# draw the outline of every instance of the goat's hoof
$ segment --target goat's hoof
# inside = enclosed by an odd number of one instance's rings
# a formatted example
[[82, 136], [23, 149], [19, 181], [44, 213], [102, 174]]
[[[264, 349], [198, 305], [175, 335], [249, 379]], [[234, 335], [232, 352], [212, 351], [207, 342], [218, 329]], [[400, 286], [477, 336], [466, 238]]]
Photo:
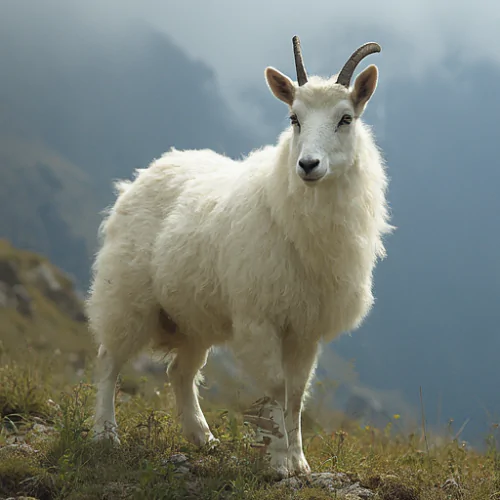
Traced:
[[290, 454], [288, 458], [288, 464], [292, 475], [307, 475], [311, 474], [311, 469], [302, 451]]
[[292, 471], [292, 475], [300, 476], [303, 475], [310, 475], [311, 473], [311, 469], [308, 463], [306, 462], [300, 462], [302, 463], [297, 463], [293, 464]]
[[[196, 431], [194, 432], [184, 432], [184, 435], [187, 441], [193, 444], [199, 448], [205, 448], [209, 446], [213, 443], [213, 446], [216, 446], [218, 444], [218, 440], [215, 438], [211, 432]], [[214, 442], [217, 441], [217, 443]]]
[[211, 434], [210, 434], [207, 441], [204, 445], [203, 448], [207, 451], [212, 451], [217, 448], [220, 444], [220, 440], [216, 438]]

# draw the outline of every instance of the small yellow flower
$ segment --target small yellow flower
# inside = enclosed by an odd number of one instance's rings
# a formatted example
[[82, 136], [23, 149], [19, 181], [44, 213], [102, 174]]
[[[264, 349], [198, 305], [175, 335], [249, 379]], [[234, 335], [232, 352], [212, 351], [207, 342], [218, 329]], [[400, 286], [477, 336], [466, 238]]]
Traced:
[[365, 430], [369, 431], [370, 430], [370, 426], [368, 424], [366, 427], [365, 425]]
[[394, 414], [393, 417], [396, 421], [397, 420], [401, 418], [402, 417], [398, 414]]

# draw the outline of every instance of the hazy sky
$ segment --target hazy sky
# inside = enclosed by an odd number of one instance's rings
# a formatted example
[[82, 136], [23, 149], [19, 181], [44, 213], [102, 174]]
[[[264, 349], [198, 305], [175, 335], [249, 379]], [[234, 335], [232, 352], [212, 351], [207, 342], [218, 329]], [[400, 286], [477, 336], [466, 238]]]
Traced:
[[384, 76], [388, 77], [397, 72], [413, 72], [421, 77], [427, 77], [425, 70], [436, 68], [447, 57], [452, 54], [465, 64], [469, 58], [483, 58], [500, 64], [500, 39], [497, 35], [500, 22], [500, 3], [490, 0], [477, 0], [473, 2], [442, 0], [416, 0], [396, 2], [392, 0], [359, 0], [355, 2], [276, 0], [253, 0], [249, 2], [234, 0], [16, 0], [0, 0], [0, 17], [13, 29], [24, 29], [28, 40], [39, 24], [51, 19], [64, 24], [67, 29], [61, 29], [61, 37], [83, 37], [72, 31], [71, 25], [82, 23], [86, 27], [82, 42], [98, 34], [113, 37], [126, 35], [131, 20], [144, 20], [165, 31], [192, 56], [203, 59], [215, 68], [223, 86], [246, 80], [256, 82], [262, 78], [264, 66], [273, 65], [289, 73], [293, 70], [291, 37], [298, 33], [301, 38], [309, 72], [337, 72], [350, 52], [359, 44], [374, 39], [383, 45], [383, 54], [372, 56], [371, 61], [386, 69]]

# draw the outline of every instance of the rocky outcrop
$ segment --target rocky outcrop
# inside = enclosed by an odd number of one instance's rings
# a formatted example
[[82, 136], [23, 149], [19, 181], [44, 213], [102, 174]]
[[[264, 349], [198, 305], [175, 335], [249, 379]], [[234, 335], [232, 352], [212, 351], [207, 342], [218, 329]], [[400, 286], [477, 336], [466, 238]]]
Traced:
[[[288, 498], [290, 490], [297, 490], [311, 488], [316, 488], [324, 490], [332, 494], [332, 498], [347, 500], [366, 500], [375, 498], [375, 493], [370, 489], [361, 485], [357, 478], [352, 477], [347, 474], [339, 472], [333, 473], [323, 472], [325, 473], [315, 473], [305, 476], [297, 476], [275, 482], [274, 487], [283, 489], [284, 493], [284, 497]], [[182, 453], [177, 453], [164, 460], [163, 466], [172, 468], [175, 475], [181, 476], [185, 479], [187, 488], [193, 495], [196, 499], [203, 490], [205, 486], [203, 478], [198, 475], [196, 471], [196, 463], [191, 463], [188, 457]], [[233, 496], [229, 490], [227, 495], [221, 498], [229, 498]]]
[[69, 289], [63, 286], [50, 266], [46, 263], [42, 262], [28, 273], [28, 279], [49, 299], [56, 304], [61, 311], [69, 316], [74, 320], [80, 322], [85, 322], [86, 318], [82, 304], [72, 287]]
[[321, 488], [335, 495], [335, 498], [349, 500], [364, 500], [374, 498], [374, 494], [371, 490], [361, 486], [359, 482], [353, 479], [346, 474], [340, 472], [332, 473], [324, 472], [322, 473], [313, 473], [307, 476], [299, 476], [281, 480], [275, 485], [278, 487], [285, 487], [297, 490], [308, 487], [311, 488]]
[[15, 264], [7, 260], [0, 260], [0, 307], [17, 309], [16, 310], [24, 316], [31, 317], [33, 313], [32, 306], [32, 300], [22, 282]]
[[82, 301], [73, 287], [72, 282], [63, 273], [52, 266], [41, 257], [28, 252], [18, 251], [2, 240], [4, 252], [0, 252], [0, 308], [9, 308], [17, 310], [23, 317], [32, 318], [37, 315], [33, 294], [35, 290], [39, 292], [51, 302], [64, 314], [76, 322], [85, 322], [86, 318]]

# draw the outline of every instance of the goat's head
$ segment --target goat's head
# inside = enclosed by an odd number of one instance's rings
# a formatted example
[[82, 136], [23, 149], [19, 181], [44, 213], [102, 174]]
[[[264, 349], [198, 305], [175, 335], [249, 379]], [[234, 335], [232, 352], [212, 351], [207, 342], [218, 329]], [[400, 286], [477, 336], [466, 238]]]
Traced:
[[355, 159], [358, 140], [359, 125], [358, 120], [362, 114], [377, 85], [378, 73], [377, 66], [371, 65], [359, 74], [351, 88], [350, 83], [352, 75], [361, 60], [368, 55], [380, 51], [380, 46], [375, 43], [368, 43], [362, 46], [353, 53], [338, 75], [326, 80], [317, 76], [308, 77], [302, 59], [299, 39], [295, 35], [293, 42], [297, 75], [297, 83], [273, 67], [266, 68], [265, 74], [268, 85], [275, 96], [289, 106], [293, 135], [291, 142], [291, 163], [302, 180], [311, 185], [328, 176], [338, 175], [346, 171]]

